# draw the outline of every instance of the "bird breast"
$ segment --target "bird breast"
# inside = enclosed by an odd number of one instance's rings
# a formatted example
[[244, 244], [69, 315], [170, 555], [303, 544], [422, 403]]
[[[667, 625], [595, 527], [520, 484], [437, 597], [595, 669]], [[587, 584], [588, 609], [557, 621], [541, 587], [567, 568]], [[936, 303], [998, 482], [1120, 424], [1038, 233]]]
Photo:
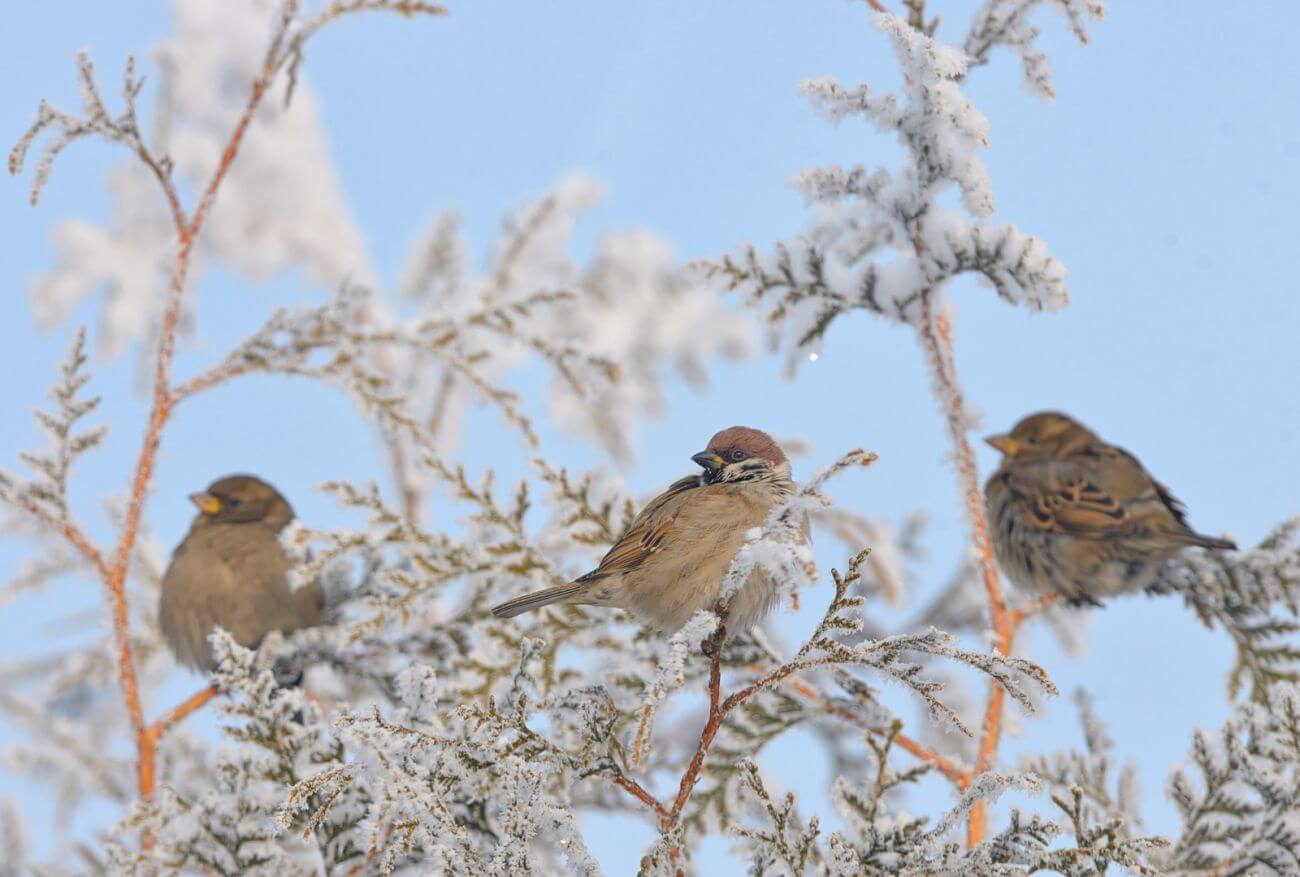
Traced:
[[[684, 625], [696, 611], [712, 607], [720, 593], [723, 580], [736, 554], [745, 542], [749, 530], [764, 525], [775, 506], [790, 492], [789, 488], [772, 482], [726, 485], [728, 502], [705, 510], [684, 522], [674, 549], [661, 553], [653, 563], [627, 574], [619, 590], [628, 608], [638, 616], [652, 620], [663, 630], [674, 630]], [[744, 630], [772, 607], [776, 593], [775, 583], [757, 571], [733, 598], [728, 627], [734, 630]]]

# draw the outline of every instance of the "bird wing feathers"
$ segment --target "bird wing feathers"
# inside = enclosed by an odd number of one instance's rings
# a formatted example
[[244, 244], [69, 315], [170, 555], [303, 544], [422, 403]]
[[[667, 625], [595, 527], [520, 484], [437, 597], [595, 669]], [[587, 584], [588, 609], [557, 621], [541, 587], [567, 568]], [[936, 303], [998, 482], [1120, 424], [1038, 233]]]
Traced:
[[1169, 490], [1150, 476], [1135, 457], [1122, 449], [1094, 444], [1085, 450], [1086, 463], [1082, 459], [1030, 461], [1007, 468], [1007, 484], [1032, 526], [1045, 532], [1095, 539], [1142, 535], [1157, 532], [1172, 535], [1193, 534], [1184, 521], [1183, 506]]
[[703, 497], [720, 489], [722, 485], [704, 485], [699, 476], [688, 476], [673, 483], [665, 492], [649, 502], [635, 518], [627, 530], [603, 557], [597, 568], [576, 580], [582, 583], [624, 574], [640, 568], [668, 543], [672, 541], [674, 532], [678, 530], [678, 519]]
[[1119, 489], [1124, 485], [1098, 483], [1115, 479], [1101, 479], [1086, 467], [1074, 462], [1044, 460], [1008, 468], [1006, 479], [1014, 501], [1021, 505], [1026, 520], [1035, 528], [1045, 532], [1089, 538], [1104, 538], [1134, 534], [1138, 525], [1126, 503], [1128, 490]]

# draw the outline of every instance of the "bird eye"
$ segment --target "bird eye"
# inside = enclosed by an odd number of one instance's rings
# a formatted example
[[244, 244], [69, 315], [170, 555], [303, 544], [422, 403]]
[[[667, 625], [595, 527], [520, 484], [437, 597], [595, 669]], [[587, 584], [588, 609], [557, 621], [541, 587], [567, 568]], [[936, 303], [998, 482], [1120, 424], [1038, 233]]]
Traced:
[[740, 449], [736, 448], [738, 449], [734, 449], [730, 452], [730, 456], [733, 461], [741, 461], [744, 457], [744, 452]]
[[241, 504], [241, 500], [237, 498], [231, 497], [224, 500], [225, 505], [232, 508], [237, 507]]

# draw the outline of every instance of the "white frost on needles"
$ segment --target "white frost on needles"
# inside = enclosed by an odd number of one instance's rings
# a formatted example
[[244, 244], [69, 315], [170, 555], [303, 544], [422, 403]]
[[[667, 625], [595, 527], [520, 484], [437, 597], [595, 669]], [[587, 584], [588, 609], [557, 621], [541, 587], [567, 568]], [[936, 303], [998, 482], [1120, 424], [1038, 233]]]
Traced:
[[[265, 279], [286, 268], [299, 268], [311, 281], [332, 287], [346, 281], [366, 283], [373, 275], [361, 232], [346, 202], [311, 88], [301, 80], [289, 105], [276, 93], [263, 102], [229, 171], [199, 242], [199, 266], [213, 261], [248, 279]], [[110, 354], [151, 331], [175, 252], [176, 233], [152, 175], [131, 155], [110, 173], [111, 214], [102, 225], [75, 218], [62, 222], [52, 231], [59, 264], [32, 284], [32, 305], [43, 323], [53, 323], [98, 289], [106, 290], [100, 342]], [[154, 131], [146, 138], [172, 162], [179, 189], [188, 193], [205, 187], [248, 100], [247, 85], [258, 77], [275, 6], [250, 0], [202, 0], [172, 3], [177, 30], [154, 50], [165, 77]]]
[[[963, 94], [961, 84], [971, 61], [963, 52], [935, 41], [892, 14], [876, 13], [873, 23], [890, 37], [904, 77], [903, 96], [873, 93], [866, 85], [846, 88], [833, 75], [806, 81], [800, 86], [821, 114], [834, 123], [860, 116], [882, 132], [895, 134], [905, 149], [901, 167], [892, 170], [834, 166], [804, 169], [791, 182], [816, 209], [807, 231], [764, 254], [752, 247], [708, 266], [782, 328], [790, 342], [791, 368], [815, 348], [833, 319], [848, 310], [864, 309], [910, 324], [920, 324], [924, 299], [943, 295], [948, 282], [962, 273], [977, 273], [1009, 302], [1037, 309], [1057, 309], [1066, 304], [1065, 270], [1039, 239], [1022, 233], [1013, 225], [987, 225], [995, 207], [990, 178], [977, 152], [988, 145], [988, 121]], [[938, 199], [954, 187], [960, 191], [962, 210], [941, 209]]]

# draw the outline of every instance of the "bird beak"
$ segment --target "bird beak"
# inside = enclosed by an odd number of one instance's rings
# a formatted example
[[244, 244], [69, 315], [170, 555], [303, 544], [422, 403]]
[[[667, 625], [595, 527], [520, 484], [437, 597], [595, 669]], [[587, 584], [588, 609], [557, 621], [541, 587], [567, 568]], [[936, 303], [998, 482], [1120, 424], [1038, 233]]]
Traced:
[[198, 507], [203, 514], [211, 516], [217, 514], [221, 509], [221, 502], [214, 496], [205, 492], [200, 492], [189, 495], [189, 499]]
[[1009, 457], [1015, 457], [1021, 449], [1020, 443], [1008, 435], [992, 435], [985, 438], [985, 441], [995, 449]]
[[697, 464], [710, 473], [716, 472], [722, 468], [725, 462], [722, 457], [715, 452], [706, 450], [692, 456], [692, 460]]

